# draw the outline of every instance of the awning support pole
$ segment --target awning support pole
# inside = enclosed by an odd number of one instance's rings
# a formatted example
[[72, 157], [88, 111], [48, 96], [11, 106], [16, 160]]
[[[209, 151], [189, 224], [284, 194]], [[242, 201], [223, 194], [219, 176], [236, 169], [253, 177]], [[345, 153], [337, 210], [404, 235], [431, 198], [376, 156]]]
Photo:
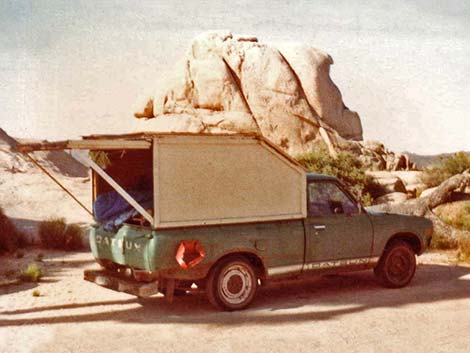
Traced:
[[66, 188], [51, 174], [33, 158], [29, 153], [23, 152], [24, 155], [28, 157], [28, 159], [50, 178], [62, 189], [88, 213], [93, 217], [93, 213], [80, 201]]
[[78, 156], [74, 156], [83, 163], [87, 165], [91, 168], [97, 173], [117, 191], [120, 196], [121, 196], [136, 210], [148, 221], [153, 225], [154, 220], [152, 216], [130, 195], [110, 176], [100, 167], [94, 162], [90, 159], [83, 156], [76, 155]]

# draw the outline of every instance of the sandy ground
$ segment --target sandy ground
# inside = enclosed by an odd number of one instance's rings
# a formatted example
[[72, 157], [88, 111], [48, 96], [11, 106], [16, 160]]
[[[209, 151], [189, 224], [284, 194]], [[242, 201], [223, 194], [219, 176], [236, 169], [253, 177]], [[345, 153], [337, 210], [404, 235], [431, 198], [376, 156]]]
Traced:
[[[208, 304], [203, 294], [193, 294], [177, 298], [173, 304], [166, 303], [162, 297], [141, 299], [108, 290], [82, 280], [82, 269], [95, 266], [90, 253], [69, 253], [32, 250], [23, 259], [1, 256], [0, 311], [0, 353], [35, 352], [239, 352], [468, 352], [470, 343], [470, 266], [455, 263], [448, 254], [429, 253], [421, 257], [416, 277], [409, 287], [397, 290], [383, 289], [376, 284], [371, 271], [319, 278], [306, 282], [290, 282], [261, 289], [253, 305], [245, 311], [230, 313], [216, 311]], [[13, 272], [33, 261], [39, 251], [45, 255], [44, 261], [37, 263], [45, 269], [46, 277], [38, 284], [26, 283], [14, 284]], [[34, 289], [40, 290], [41, 297], [31, 296]]]

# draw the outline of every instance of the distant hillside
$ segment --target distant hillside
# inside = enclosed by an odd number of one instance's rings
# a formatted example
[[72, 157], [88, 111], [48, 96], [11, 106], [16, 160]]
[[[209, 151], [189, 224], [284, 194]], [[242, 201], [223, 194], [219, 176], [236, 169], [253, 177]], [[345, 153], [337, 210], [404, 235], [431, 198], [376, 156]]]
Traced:
[[[411, 161], [412, 161], [417, 165], [418, 169], [422, 169], [428, 166], [439, 163], [441, 159], [450, 156], [451, 156], [455, 153], [445, 153], [434, 155], [423, 155], [417, 154], [410, 152], [403, 152], [410, 156]], [[468, 152], [465, 153], [470, 153], [470, 151]]]

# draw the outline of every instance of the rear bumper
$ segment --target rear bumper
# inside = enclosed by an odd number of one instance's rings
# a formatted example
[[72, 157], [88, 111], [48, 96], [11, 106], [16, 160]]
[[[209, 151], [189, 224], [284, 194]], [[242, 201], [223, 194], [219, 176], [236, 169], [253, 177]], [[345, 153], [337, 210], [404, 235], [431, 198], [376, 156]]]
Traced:
[[84, 270], [84, 279], [100, 286], [120, 292], [123, 292], [140, 297], [148, 297], [159, 293], [158, 286], [158, 281], [154, 281], [150, 283], [140, 282], [137, 281], [132, 278], [124, 278], [118, 274], [116, 274], [106, 270]]

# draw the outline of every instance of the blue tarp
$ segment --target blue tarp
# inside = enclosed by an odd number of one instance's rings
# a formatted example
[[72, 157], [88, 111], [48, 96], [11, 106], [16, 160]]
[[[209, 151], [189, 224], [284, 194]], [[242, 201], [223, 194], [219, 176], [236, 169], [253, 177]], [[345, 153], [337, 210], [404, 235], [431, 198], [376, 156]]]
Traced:
[[[126, 200], [115, 191], [104, 193], [105, 194], [100, 194], [95, 201], [93, 207], [95, 218], [97, 221], [103, 223], [105, 230], [111, 231], [120, 226], [129, 219], [139, 214]], [[151, 190], [135, 191], [127, 191], [131, 197], [139, 203], [144, 209], [153, 208], [153, 194]]]

